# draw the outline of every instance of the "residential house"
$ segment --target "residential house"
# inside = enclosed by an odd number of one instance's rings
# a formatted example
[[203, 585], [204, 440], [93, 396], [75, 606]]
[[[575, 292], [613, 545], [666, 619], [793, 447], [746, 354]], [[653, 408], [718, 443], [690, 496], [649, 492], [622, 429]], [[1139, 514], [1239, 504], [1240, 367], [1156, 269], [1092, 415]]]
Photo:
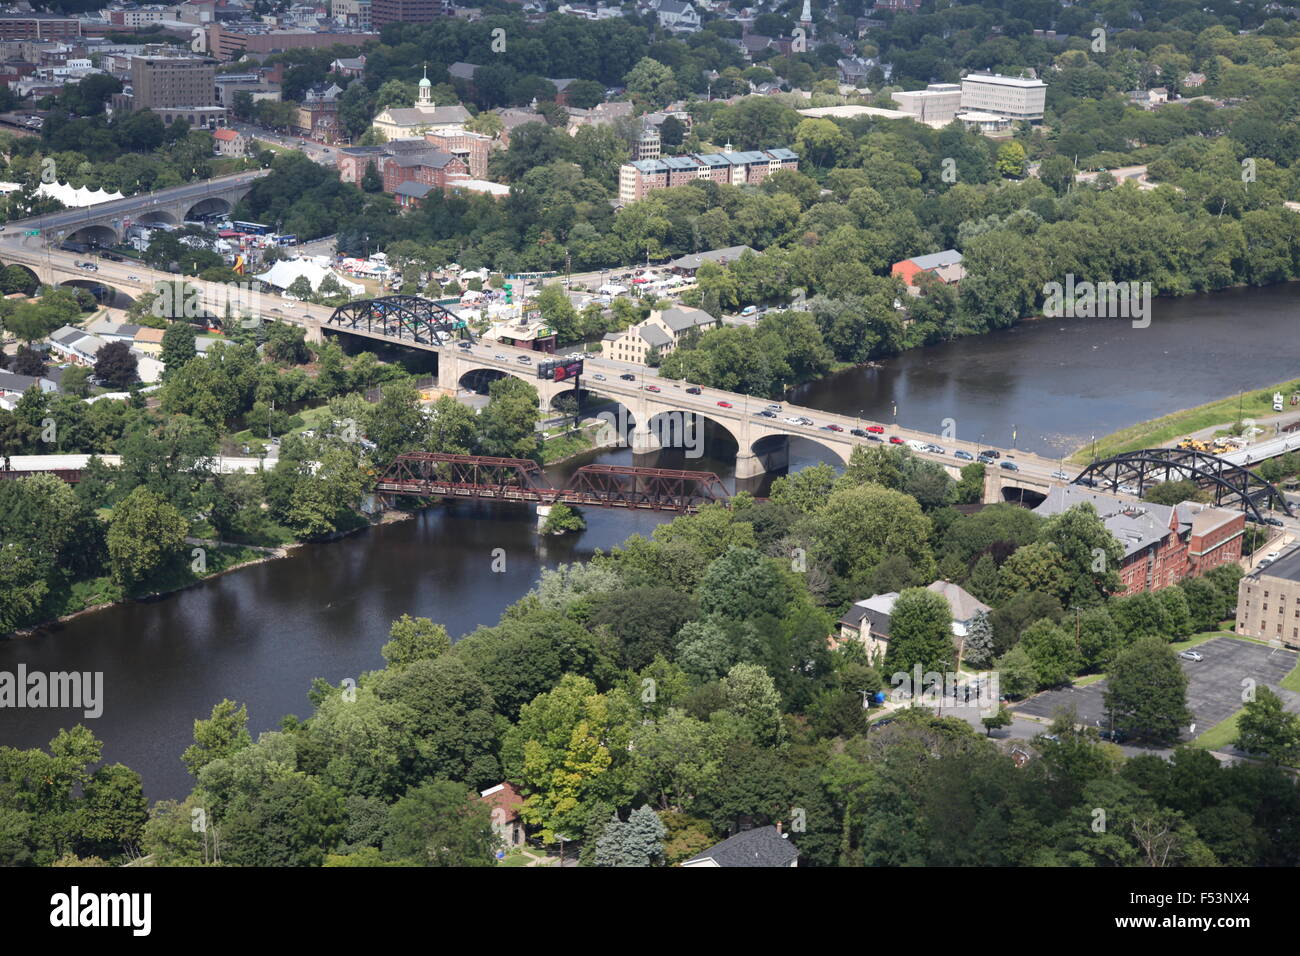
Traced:
[[966, 275], [962, 264], [963, 258], [961, 253], [951, 249], [940, 252], [916, 257], [895, 263], [891, 267], [891, 275], [900, 276], [909, 287], [915, 286], [915, 277], [922, 272], [929, 272], [949, 284], [958, 282]]
[[58, 391], [58, 384], [50, 377], [33, 377], [18, 374], [0, 369], [0, 404], [10, 410], [27, 390], [35, 384], [42, 393], [53, 393]]
[[797, 867], [799, 852], [782, 831], [780, 825], [771, 825], [740, 832], [681, 863], [682, 867]]
[[51, 351], [65, 361], [83, 365], [93, 365], [100, 350], [107, 344], [102, 338], [75, 327], [65, 325], [49, 335], [47, 339]]
[[1203, 73], [1190, 72], [1181, 80], [1181, 88], [1185, 90], [1197, 89], [1204, 85], [1206, 81], [1206, 77]]
[[[852, 641], [862, 644], [869, 658], [883, 660], [890, 636], [890, 620], [893, 608], [899, 596], [899, 592], [886, 592], [855, 603], [839, 621], [839, 632], [834, 644]], [[970, 624], [979, 613], [988, 613], [991, 609], [959, 586], [943, 580], [936, 580], [927, 586], [927, 590], [945, 597], [953, 615], [951, 628], [957, 646], [967, 637]]]
[[491, 824], [503, 847], [508, 849], [523, 845], [525, 838], [525, 827], [519, 812], [524, 803], [524, 798], [510, 782], [503, 782], [480, 793], [480, 800], [489, 805]]
[[335, 59], [331, 64], [331, 72], [350, 78], [361, 77], [364, 73], [367, 57], [363, 54], [356, 57], [348, 57]]
[[700, 27], [700, 16], [691, 3], [678, 0], [659, 0], [656, 9], [657, 17], [660, 25], [667, 29], [678, 31], [697, 31]]
[[145, 355], [156, 356], [161, 355], [164, 330], [148, 327], [140, 327], [135, 334], [132, 341], [132, 350]]
[[646, 366], [652, 352], [665, 355], [674, 350], [681, 336], [691, 330], [713, 328], [721, 323], [704, 310], [686, 307], [675, 307], [653, 312], [648, 318], [620, 332], [606, 334], [602, 342], [602, 357]]
[[212, 132], [216, 153], [223, 156], [236, 157], [244, 157], [248, 141], [244, 134], [232, 128], [221, 128]]

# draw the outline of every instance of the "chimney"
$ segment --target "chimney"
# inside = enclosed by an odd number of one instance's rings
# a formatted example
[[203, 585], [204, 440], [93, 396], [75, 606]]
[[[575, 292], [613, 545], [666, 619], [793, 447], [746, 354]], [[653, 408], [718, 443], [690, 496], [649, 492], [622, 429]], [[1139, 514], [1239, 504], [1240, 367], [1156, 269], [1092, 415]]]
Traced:
[[783, 822], [778, 820], [775, 824], [776, 831], [780, 834], [783, 834]]

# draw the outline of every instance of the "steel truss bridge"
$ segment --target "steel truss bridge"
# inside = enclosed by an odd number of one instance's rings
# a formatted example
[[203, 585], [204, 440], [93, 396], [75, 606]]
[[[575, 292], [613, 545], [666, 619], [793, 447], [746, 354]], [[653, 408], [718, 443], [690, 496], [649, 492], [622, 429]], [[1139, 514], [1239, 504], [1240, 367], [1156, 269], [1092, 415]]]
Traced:
[[449, 344], [456, 337], [471, 342], [475, 341], [473, 334], [465, 322], [443, 307], [427, 299], [412, 295], [392, 295], [384, 297], [353, 301], [337, 308], [325, 323], [342, 328], [378, 334], [425, 345]]
[[1158, 448], [1125, 453], [1091, 463], [1072, 483], [1096, 486], [1113, 493], [1122, 485], [1134, 487], [1141, 498], [1154, 484], [1171, 481], [1188, 480], [1213, 493], [1213, 504], [1239, 508], [1256, 521], [1264, 522], [1262, 511], [1272, 507], [1290, 516], [1292, 511], [1287, 501], [1274, 485], [1249, 470], [1215, 455], [1188, 449]]
[[563, 488], [552, 488], [540, 466], [532, 460], [473, 455], [434, 453], [409, 453], [398, 456], [376, 485], [379, 494], [427, 497], [470, 498], [536, 503], [542, 505], [561, 503], [587, 506], [685, 512], [695, 511], [707, 503], [727, 503], [731, 498], [718, 475], [710, 472], [595, 464], [579, 467]]

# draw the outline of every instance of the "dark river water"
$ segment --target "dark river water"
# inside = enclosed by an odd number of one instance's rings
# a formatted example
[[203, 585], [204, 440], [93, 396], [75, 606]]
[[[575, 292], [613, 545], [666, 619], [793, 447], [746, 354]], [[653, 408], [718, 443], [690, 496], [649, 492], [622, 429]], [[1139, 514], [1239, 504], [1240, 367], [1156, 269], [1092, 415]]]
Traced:
[[[391, 621], [403, 613], [431, 617], [456, 637], [497, 620], [501, 611], [528, 590], [542, 567], [588, 558], [597, 548], [607, 550], [634, 533], [648, 534], [667, 515], [586, 509], [587, 531], [572, 537], [539, 539], [532, 507], [458, 502], [336, 542], [302, 547], [292, 557], [243, 569], [159, 600], [105, 609], [24, 639], [0, 642], [0, 670], [104, 672], [103, 715], [85, 722], [105, 744], [105, 760], [122, 762], [142, 773], [149, 798], [180, 798], [192, 784], [178, 757], [192, 739], [192, 723], [225, 696], [247, 704], [253, 734], [275, 727], [283, 714], [309, 714], [306, 692], [316, 676], [335, 683], [382, 665], [381, 650]], [[951, 417], [958, 437], [1009, 445], [1035, 452], [1064, 455], [1091, 438], [1178, 409], [1300, 375], [1300, 284], [1156, 303], [1151, 327], [1137, 330], [1121, 320], [1042, 320], [1016, 329], [909, 353], [873, 369], [856, 369], [796, 390], [792, 402], [889, 421], [895, 410], [899, 424], [940, 431]], [[80, 721], [79, 711], [2, 709], [0, 713], [0, 745], [43, 747], [60, 728]], [[730, 480], [732, 460], [689, 460], [668, 451], [657, 457], [661, 466], [713, 470]], [[599, 453], [552, 470], [557, 480], [585, 461], [631, 463], [631, 453], [625, 449]], [[816, 444], [796, 440], [790, 449], [795, 469], [823, 458]], [[492, 572], [493, 550], [506, 553], [505, 572]]]

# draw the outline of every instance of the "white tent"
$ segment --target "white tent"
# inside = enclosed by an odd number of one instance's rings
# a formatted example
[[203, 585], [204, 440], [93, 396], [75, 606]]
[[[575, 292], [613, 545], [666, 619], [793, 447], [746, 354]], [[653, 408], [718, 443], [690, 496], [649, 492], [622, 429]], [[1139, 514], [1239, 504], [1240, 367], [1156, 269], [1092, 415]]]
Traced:
[[121, 192], [109, 193], [100, 189], [91, 190], [85, 187], [75, 188], [65, 183], [42, 183], [36, 191], [37, 195], [58, 200], [67, 208], [85, 208], [125, 197]]
[[257, 276], [258, 280], [280, 289], [287, 289], [298, 277], [305, 277], [314, 291], [318, 291], [321, 283], [326, 276], [333, 276], [343, 290], [354, 295], [361, 295], [366, 291], [363, 285], [346, 280], [330, 269], [310, 259], [277, 260], [271, 269]]

